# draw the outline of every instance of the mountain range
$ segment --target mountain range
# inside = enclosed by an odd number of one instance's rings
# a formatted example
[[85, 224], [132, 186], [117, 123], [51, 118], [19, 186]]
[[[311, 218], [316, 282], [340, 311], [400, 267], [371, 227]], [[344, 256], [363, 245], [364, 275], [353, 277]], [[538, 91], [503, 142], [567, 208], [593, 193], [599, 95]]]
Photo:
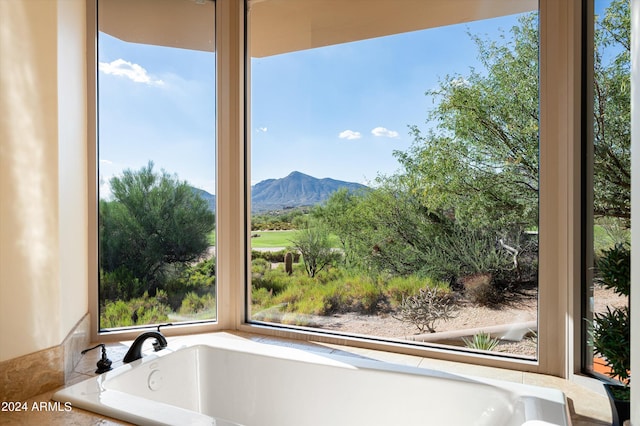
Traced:
[[[251, 196], [252, 212], [261, 212], [316, 205], [327, 200], [331, 194], [341, 188], [345, 188], [349, 191], [355, 191], [368, 188], [365, 185], [328, 178], [320, 179], [295, 171], [283, 178], [264, 180], [252, 186]], [[215, 211], [215, 195], [200, 189], [193, 188], [194, 191], [206, 200], [211, 210]]]

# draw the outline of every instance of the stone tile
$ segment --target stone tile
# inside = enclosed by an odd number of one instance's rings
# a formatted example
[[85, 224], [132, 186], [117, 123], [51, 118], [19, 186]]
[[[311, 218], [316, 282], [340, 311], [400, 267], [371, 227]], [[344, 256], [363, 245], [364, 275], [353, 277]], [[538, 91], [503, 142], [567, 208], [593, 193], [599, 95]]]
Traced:
[[291, 348], [311, 351], [325, 353], [329, 353], [333, 352], [333, 349], [308, 341], [286, 339], [282, 338], [274, 337], [263, 337], [257, 340], [251, 339], [260, 343]]
[[0, 363], [0, 401], [23, 401], [30, 397], [64, 385], [63, 356], [63, 350], [61, 345], [48, 349], [5, 361]]
[[55, 402], [51, 400], [52, 391], [46, 392], [24, 401], [26, 405], [26, 411], [4, 412], [0, 418], [0, 425], [36, 425], [59, 426], [113, 426], [130, 425], [128, 423], [113, 419], [70, 406], [66, 406], [62, 403]]
[[[88, 352], [81, 356], [80, 360], [74, 368], [74, 373], [89, 375], [95, 375], [95, 371], [97, 367], [97, 362], [101, 359], [102, 353], [101, 349], [99, 347]], [[107, 358], [112, 361], [112, 368], [116, 368], [123, 364], [122, 361], [128, 350], [129, 346], [122, 343], [111, 343], [106, 344]], [[92, 343], [81, 350], [83, 350], [97, 345], [97, 343]]]
[[520, 371], [469, 364], [442, 360], [427, 358], [422, 358], [419, 367], [443, 371], [454, 374], [468, 375], [518, 383], [523, 383], [523, 373]]
[[547, 387], [558, 389], [564, 392], [567, 398], [571, 417], [574, 425], [611, 425], [611, 411], [608, 399], [605, 394], [600, 394], [573, 382], [556, 377], [532, 373], [524, 373], [524, 383], [532, 385]]
[[64, 366], [65, 382], [67, 382], [69, 377], [73, 374], [76, 366], [82, 358], [81, 351], [89, 346], [90, 338], [90, 318], [88, 313], [76, 326], [63, 342]]

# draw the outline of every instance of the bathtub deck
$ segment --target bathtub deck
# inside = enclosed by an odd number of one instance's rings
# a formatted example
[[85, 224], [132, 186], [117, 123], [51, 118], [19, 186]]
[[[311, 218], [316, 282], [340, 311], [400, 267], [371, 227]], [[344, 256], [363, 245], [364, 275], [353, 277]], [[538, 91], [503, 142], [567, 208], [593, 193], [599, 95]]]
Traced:
[[[554, 388], [562, 390], [568, 398], [572, 423], [576, 426], [597, 425], [606, 425], [611, 423], [611, 415], [608, 401], [605, 395], [591, 390], [572, 382], [555, 377], [538, 374], [473, 365], [400, 354], [320, 343], [295, 341], [236, 332], [227, 332], [224, 336], [233, 339], [246, 339], [270, 345], [292, 346], [306, 350], [352, 356], [357, 356], [416, 367], [429, 368], [452, 373], [465, 374], [527, 384]], [[70, 412], [34, 411], [3, 413], [0, 417], [0, 424], [17, 425], [26, 424], [73, 425], [100, 424], [104, 426], [117, 425], [126, 425], [126, 423], [79, 409], [73, 408]], [[99, 350], [95, 353], [88, 353], [78, 365], [73, 376], [68, 384], [73, 384], [94, 376], [95, 364], [99, 358]], [[129, 342], [108, 344], [108, 352], [114, 368], [120, 367]], [[33, 402], [49, 401], [53, 392], [49, 392], [30, 399], [27, 405], [31, 407]], [[169, 338], [170, 345], [173, 338]]]

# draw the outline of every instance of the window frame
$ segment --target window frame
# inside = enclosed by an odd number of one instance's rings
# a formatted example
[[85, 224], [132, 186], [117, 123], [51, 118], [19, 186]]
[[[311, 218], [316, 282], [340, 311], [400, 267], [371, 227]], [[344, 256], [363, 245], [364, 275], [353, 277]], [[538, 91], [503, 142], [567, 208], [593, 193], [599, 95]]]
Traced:
[[[98, 170], [98, 59], [98, 0], [86, 0], [87, 44], [86, 56], [87, 68], [87, 147], [88, 209], [88, 301], [90, 321], [90, 338], [92, 342], [107, 342], [123, 340], [132, 340], [145, 330], [158, 328], [158, 324], [143, 325], [131, 327], [101, 330], [99, 324], [99, 258], [98, 249], [99, 245], [98, 230], [99, 181]], [[213, 332], [231, 328], [226, 324], [222, 324], [218, 314], [218, 318], [208, 321], [180, 324], [162, 329], [163, 334], [169, 336]], [[215, 24], [216, 73], [216, 93], [230, 84], [223, 85], [219, 80], [221, 62], [217, 57], [222, 53], [227, 53], [229, 49], [228, 42], [229, 36], [225, 37], [222, 43], [219, 38], [223, 35], [217, 30], [224, 21], [218, 9], [218, 4], [216, 0]], [[216, 169], [219, 165], [219, 142], [221, 136], [218, 124], [220, 114], [216, 110]], [[222, 309], [220, 300], [221, 286], [217, 284], [218, 311]], [[216, 214], [216, 231], [220, 225], [219, 214]], [[218, 103], [220, 97], [216, 94], [216, 108], [221, 107]], [[218, 184], [220, 180], [216, 179], [216, 192], [220, 191]]]
[[[248, 200], [250, 181], [248, 162], [250, 151], [249, 83], [250, 69], [246, 56], [246, 0], [216, 0], [216, 71], [217, 211], [216, 220], [218, 256], [217, 260], [218, 318], [216, 323], [164, 328], [167, 335], [200, 333], [225, 330], [362, 347], [475, 364], [548, 374], [567, 378], [580, 371], [581, 261], [581, 227], [580, 223], [581, 181], [581, 2], [573, 0], [539, 0], [540, 40], [540, 212], [539, 336], [537, 361], [521, 360], [353, 337], [252, 323], [248, 322], [246, 300], [250, 284], [249, 264], [250, 206]], [[99, 333], [97, 327], [97, 175], [96, 126], [96, 0], [87, 0], [88, 149], [89, 213], [89, 302], [91, 317], [92, 341], [112, 341], [134, 338], [140, 331]]]

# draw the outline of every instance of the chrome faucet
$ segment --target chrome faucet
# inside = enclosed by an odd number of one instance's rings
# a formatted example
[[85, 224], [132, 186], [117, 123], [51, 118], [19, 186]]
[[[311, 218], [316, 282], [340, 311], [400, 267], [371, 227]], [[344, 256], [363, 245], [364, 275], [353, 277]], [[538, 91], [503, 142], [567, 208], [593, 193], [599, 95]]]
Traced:
[[143, 333], [136, 338], [131, 346], [128, 351], [123, 360], [124, 363], [128, 363], [136, 360], [142, 358], [142, 354], [141, 352], [143, 344], [148, 338], [155, 338], [156, 340], [153, 344], [154, 351], [158, 351], [167, 347], [168, 344], [166, 339], [163, 334], [158, 331], [150, 331]]

